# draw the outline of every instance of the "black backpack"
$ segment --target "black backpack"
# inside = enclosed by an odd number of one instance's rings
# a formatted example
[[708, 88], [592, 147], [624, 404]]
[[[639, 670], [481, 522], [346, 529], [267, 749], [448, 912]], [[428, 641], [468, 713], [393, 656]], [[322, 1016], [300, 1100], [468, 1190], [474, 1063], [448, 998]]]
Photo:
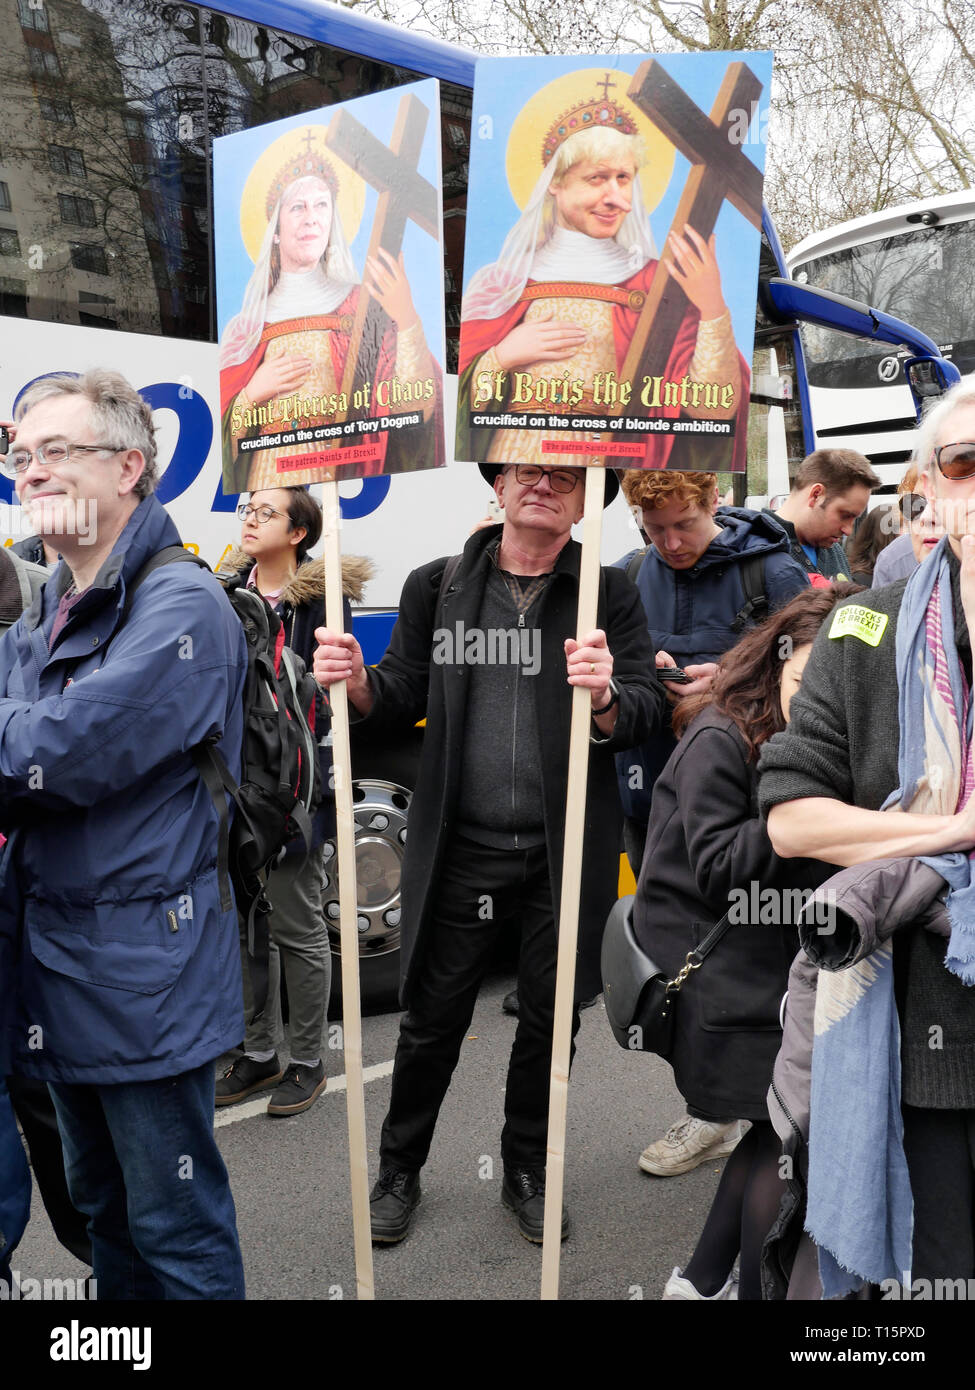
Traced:
[[[764, 554], [748, 555], [739, 567], [744, 590], [745, 602], [734, 618], [731, 627], [736, 636], [741, 634], [749, 623], [760, 623], [768, 615], [768, 599], [765, 591]], [[649, 547], [632, 555], [626, 569], [627, 576], [634, 584], [645, 560]]]
[[[219, 821], [218, 865], [222, 908], [227, 911], [234, 902], [246, 921], [256, 1017], [266, 1001], [268, 948], [267, 918], [272, 908], [265, 895], [267, 876], [288, 843], [302, 838], [306, 854], [311, 844], [311, 818], [321, 798], [321, 781], [314, 728], [318, 687], [301, 659], [285, 645], [284, 624], [257, 589], [248, 589], [238, 574], [219, 578], [246, 635], [248, 664], [243, 696], [244, 725], [240, 784], [233, 778], [213, 739], [196, 746], [191, 753], [217, 810]], [[139, 585], [155, 570], [169, 563], [185, 561], [209, 570], [205, 562], [179, 545], [157, 552], [137, 574], [128, 590], [122, 616], [124, 622]], [[230, 823], [225, 791], [235, 802], [236, 815]]]

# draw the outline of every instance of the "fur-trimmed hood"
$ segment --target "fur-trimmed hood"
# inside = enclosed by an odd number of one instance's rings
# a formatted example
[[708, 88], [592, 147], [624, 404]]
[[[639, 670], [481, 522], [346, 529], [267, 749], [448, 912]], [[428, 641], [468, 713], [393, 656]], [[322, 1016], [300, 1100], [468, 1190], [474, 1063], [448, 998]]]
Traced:
[[[325, 598], [325, 575], [324, 558], [319, 556], [306, 559], [281, 594], [281, 602], [296, 608], [307, 602]], [[362, 602], [366, 584], [376, 571], [372, 561], [364, 556], [349, 555], [342, 558], [343, 593], [350, 601]], [[248, 572], [255, 561], [237, 546], [218, 566], [218, 574]]]
[[11, 548], [0, 548], [0, 632], [11, 626], [32, 603], [34, 598], [50, 576], [46, 568], [25, 560]]

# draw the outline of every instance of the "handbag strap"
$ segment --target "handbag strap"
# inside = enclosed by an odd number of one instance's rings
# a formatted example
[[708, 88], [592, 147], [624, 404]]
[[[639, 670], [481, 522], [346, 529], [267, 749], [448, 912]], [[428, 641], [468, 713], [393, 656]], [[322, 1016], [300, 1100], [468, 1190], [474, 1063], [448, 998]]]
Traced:
[[699, 946], [687, 954], [684, 965], [673, 980], [669, 981], [665, 989], [668, 994], [679, 992], [689, 975], [701, 966], [706, 958], [718, 944], [732, 924], [730, 918], [730, 908], [715, 925]]

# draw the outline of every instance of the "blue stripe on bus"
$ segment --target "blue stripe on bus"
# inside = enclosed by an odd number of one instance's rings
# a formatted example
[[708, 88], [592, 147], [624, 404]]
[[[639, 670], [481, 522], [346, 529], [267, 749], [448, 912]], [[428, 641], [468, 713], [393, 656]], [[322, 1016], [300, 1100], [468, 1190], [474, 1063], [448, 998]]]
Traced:
[[352, 631], [362, 650], [366, 666], [378, 664], [386, 650], [398, 615], [394, 610], [385, 612], [365, 613], [353, 612]]

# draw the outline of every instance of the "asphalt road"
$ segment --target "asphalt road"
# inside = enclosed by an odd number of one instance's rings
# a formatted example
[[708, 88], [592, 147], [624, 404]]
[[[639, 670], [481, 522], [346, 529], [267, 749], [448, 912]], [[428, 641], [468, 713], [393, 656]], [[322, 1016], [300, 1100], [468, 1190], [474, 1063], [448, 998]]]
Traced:
[[[657, 1179], [641, 1174], [636, 1161], [641, 1149], [684, 1112], [668, 1066], [655, 1057], [623, 1052], [612, 1039], [601, 1001], [584, 1013], [570, 1085], [565, 1186], [572, 1227], [561, 1256], [560, 1297], [564, 1300], [658, 1300], [673, 1266], [686, 1263], [709, 1208], [721, 1166], [713, 1162], [679, 1178]], [[541, 1248], [522, 1239], [513, 1216], [501, 1207], [500, 1143], [505, 1069], [516, 1020], [501, 1014], [500, 1000], [514, 982], [500, 975], [485, 983], [422, 1178], [423, 1197], [410, 1235], [397, 1247], [373, 1247], [376, 1297], [387, 1300], [534, 1300], [540, 1295]], [[309, 1112], [287, 1119], [269, 1119], [259, 1098], [219, 1111], [217, 1137], [231, 1174], [250, 1300], [354, 1299], [356, 1290], [348, 1173], [345, 1092], [330, 1084], [345, 1073], [342, 1052], [327, 1053], [330, 1088]], [[363, 1042], [370, 1180], [377, 1174], [379, 1128], [387, 1105], [398, 1014], [363, 1019]], [[57, 1242], [35, 1191], [31, 1223], [12, 1263], [25, 1277], [70, 1277], [86, 1272]]]

